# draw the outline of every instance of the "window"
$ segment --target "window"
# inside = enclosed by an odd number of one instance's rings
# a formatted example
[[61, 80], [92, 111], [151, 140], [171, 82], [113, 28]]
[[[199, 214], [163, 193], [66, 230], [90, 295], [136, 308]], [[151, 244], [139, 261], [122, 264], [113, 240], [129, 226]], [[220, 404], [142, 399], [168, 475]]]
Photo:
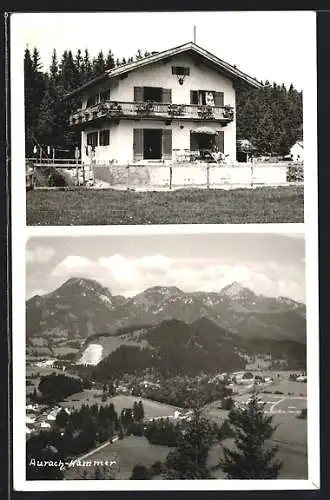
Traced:
[[190, 69], [189, 67], [173, 66], [172, 67], [172, 74], [174, 75], [189, 76], [190, 74]]
[[224, 104], [224, 94], [223, 92], [219, 92], [204, 90], [200, 90], [196, 91], [191, 91], [191, 98], [190, 103], [194, 105], [200, 105], [223, 106]]
[[90, 107], [95, 105], [99, 103], [99, 96], [97, 93], [96, 95], [90, 96], [87, 101], [87, 107]]
[[98, 146], [98, 132], [95, 132], [87, 134], [87, 145], [90, 146], [94, 147]]
[[110, 89], [106, 89], [108, 90], [105, 90], [101, 92], [100, 93], [100, 102], [102, 102], [109, 101], [110, 99]]
[[144, 94], [143, 98], [144, 102], [150, 101], [155, 102], [162, 102], [162, 88], [152, 87], [144, 87], [144, 89], [143, 94]]
[[147, 101], [163, 103], [172, 103], [172, 94], [171, 89], [167, 89], [154, 87], [134, 87], [134, 102], [147, 102]]
[[108, 146], [110, 142], [110, 132], [107, 128], [106, 130], [101, 130], [99, 134], [99, 145], [102, 146]]

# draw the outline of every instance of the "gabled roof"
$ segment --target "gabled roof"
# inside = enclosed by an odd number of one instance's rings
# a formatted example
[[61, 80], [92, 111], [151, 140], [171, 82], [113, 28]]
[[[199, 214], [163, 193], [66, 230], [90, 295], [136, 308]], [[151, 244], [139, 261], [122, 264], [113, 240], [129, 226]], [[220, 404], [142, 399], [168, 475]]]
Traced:
[[101, 75], [89, 81], [65, 96], [70, 97], [78, 94], [92, 87], [96, 84], [111, 78], [119, 77], [129, 72], [136, 70], [140, 68], [186, 52], [191, 52], [204, 59], [213, 67], [230, 78], [237, 80], [256, 88], [262, 87], [262, 84], [254, 78], [241, 71], [236, 67], [231, 65], [199, 46], [192, 42], [185, 43], [186, 44], [147, 56], [133, 62], [121, 65], [115, 68], [108, 70]]
[[301, 147], [303, 150], [303, 141], [299, 140], [295, 142], [292, 147], [296, 146], [297, 145]]

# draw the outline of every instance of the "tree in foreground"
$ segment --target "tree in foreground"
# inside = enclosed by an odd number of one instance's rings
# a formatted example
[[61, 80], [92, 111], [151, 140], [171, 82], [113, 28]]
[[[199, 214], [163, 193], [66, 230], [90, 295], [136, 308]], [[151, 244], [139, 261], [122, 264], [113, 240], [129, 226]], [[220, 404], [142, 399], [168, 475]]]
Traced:
[[223, 457], [220, 462], [220, 466], [229, 479], [276, 479], [282, 466], [282, 462], [275, 458], [279, 446], [266, 446], [266, 441], [271, 439], [276, 428], [272, 423], [273, 417], [265, 415], [264, 406], [255, 392], [245, 409], [233, 409], [229, 415], [229, 423], [233, 431], [234, 439], [235, 449], [229, 449], [223, 446]]
[[207, 463], [210, 450], [215, 440], [214, 428], [210, 422], [202, 416], [200, 409], [195, 409], [191, 419], [187, 424], [185, 431], [178, 437], [178, 445], [176, 449], [168, 454], [165, 463], [165, 474], [166, 479], [205, 479], [210, 478], [210, 473], [207, 467]]
[[142, 465], [139, 464], [134, 466], [130, 479], [135, 480], [146, 480], [150, 479], [148, 471], [148, 469], [143, 465]]

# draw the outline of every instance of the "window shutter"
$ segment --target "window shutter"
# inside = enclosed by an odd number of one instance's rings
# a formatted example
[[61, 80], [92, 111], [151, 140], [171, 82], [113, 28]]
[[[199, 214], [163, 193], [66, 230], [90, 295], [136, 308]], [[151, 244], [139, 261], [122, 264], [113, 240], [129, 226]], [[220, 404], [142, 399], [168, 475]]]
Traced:
[[214, 92], [214, 96], [215, 106], [223, 107], [224, 105], [224, 92]]
[[199, 150], [197, 134], [190, 131], [190, 151], [195, 152]]
[[224, 153], [224, 131], [218, 131], [217, 135], [215, 137], [216, 146], [217, 146], [219, 152]]
[[193, 90], [191, 90], [190, 93], [190, 104], [195, 105], [199, 104], [198, 103], [198, 92]]
[[133, 129], [133, 154], [134, 160], [138, 161], [143, 159], [143, 129]]
[[134, 102], [143, 102], [144, 100], [144, 88], [142, 87], [134, 87]]
[[163, 159], [168, 160], [172, 159], [172, 130], [166, 129], [165, 128], [162, 132], [162, 153]]
[[172, 103], [172, 90], [170, 89], [164, 89], [163, 87], [162, 92], [162, 102], [167, 104]]

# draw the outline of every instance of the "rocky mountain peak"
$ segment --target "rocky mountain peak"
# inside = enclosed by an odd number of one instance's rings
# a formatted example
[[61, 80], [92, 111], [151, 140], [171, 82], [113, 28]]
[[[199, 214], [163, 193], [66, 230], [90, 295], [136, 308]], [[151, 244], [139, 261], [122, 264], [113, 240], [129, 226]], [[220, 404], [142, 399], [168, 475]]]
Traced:
[[221, 294], [231, 299], [237, 299], [256, 296], [253, 291], [252, 292], [249, 288], [245, 287], [240, 283], [236, 281], [226, 286], [221, 290]]
[[71, 293], [82, 293], [87, 292], [92, 293], [98, 295], [103, 295], [109, 298], [113, 295], [108, 288], [103, 286], [98, 282], [94, 280], [86, 278], [80, 277], [72, 277], [63, 283], [54, 293], [60, 294], [64, 293], [65, 295]]

